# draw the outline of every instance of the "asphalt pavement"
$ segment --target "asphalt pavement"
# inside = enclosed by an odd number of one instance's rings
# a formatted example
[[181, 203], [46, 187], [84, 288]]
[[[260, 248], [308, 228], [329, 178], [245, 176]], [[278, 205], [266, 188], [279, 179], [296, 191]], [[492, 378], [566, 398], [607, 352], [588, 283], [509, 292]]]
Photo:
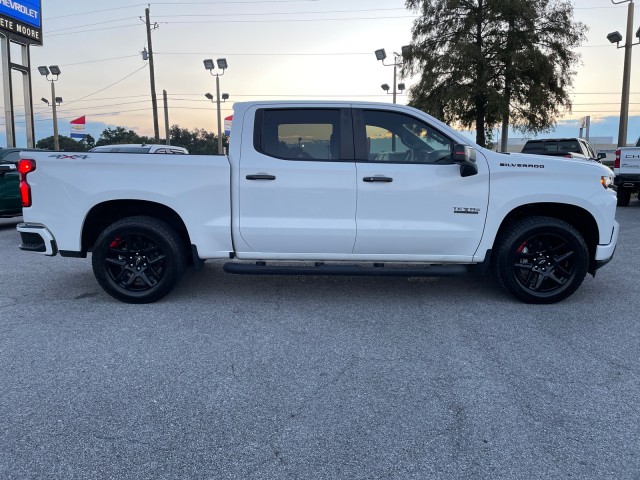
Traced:
[[622, 233], [615, 259], [567, 300], [556, 305], [526, 305], [511, 298], [489, 280], [476, 277], [425, 279], [350, 277], [236, 276], [224, 273], [220, 262], [207, 262], [204, 272], [188, 272], [178, 288], [162, 301], [148, 305], [124, 305], [105, 294], [94, 280], [89, 259], [50, 258], [18, 251], [17, 220], [0, 220], [0, 479], [531, 479], [535, 478], [640, 479], [640, 341], [638, 272], [640, 253], [640, 203], [634, 198], [628, 208], [617, 208]]

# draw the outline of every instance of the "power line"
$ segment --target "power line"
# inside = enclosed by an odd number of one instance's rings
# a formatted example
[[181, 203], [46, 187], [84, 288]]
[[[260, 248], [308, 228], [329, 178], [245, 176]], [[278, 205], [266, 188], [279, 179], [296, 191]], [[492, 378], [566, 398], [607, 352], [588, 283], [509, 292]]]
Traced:
[[[377, 8], [375, 9], [358, 9], [338, 10], [316, 11], [279, 12], [249, 13], [228, 13], [206, 14], [161, 15], [159, 16], [154, 16], [154, 19], [186, 17], [195, 17], [199, 18], [206, 17], [212, 17], [217, 18], [221, 17], [246, 16], [286, 15], [315, 15], [335, 13], [353, 13], [370, 12], [407, 10], [403, 8]], [[122, 18], [93, 23], [83, 24], [82, 28], [99, 25], [110, 24], [117, 22], [135, 19], [135, 17], [126, 17]], [[50, 30], [46, 33], [49, 35], [68, 30], [76, 30], [78, 26], [74, 26]], [[176, 23], [174, 22], [166, 22], [169, 23]]]
[[[255, 1], [219, 1], [213, 2], [209, 1], [201, 2], [154, 2], [153, 5], [204, 5], [235, 4], [248, 4], [281, 3], [307, 3], [323, 1], [325, 0], [261, 0]], [[66, 18], [75, 16], [90, 15], [88, 14], [109, 12], [117, 10], [129, 9], [148, 6], [148, 3], [139, 3], [121, 7], [114, 7], [110, 8], [70, 14], [52, 17], [45, 17], [45, 20], [53, 20], [61, 18]]]
[[193, 14], [171, 15], [165, 15], [153, 16], [157, 19], [165, 18], [188, 17], [196, 17], [200, 18], [205, 17], [220, 17], [243, 16], [254, 16], [277, 15], [308, 15], [342, 13], [355, 13], [368, 12], [391, 11], [395, 11], [399, 10], [406, 11], [406, 9], [401, 7], [395, 7], [393, 8], [356, 9], [340, 10], [308, 11], [288, 12], [275, 12], [253, 13], [229, 13], [207, 14]]
[[147, 63], [140, 68], [111, 84], [92, 93], [78, 99], [70, 101], [66, 105], [72, 104], [85, 99], [96, 94], [109, 88], [119, 83], [135, 74], [148, 66]]
[[82, 33], [89, 33], [99, 31], [117, 29], [128, 28], [133, 27], [137, 27], [140, 25], [136, 23], [137, 24], [124, 25], [120, 26], [108, 27], [101, 28], [88, 30], [79, 30], [65, 33], [61, 33], [46, 35], [49, 37], [53, 37], [60, 36], [77, 34]]
[[278, 19], [256, 20], [232, 20], [228, 19], [221, 22], [217, 22], [209, 20], [186, 22], [182, 21], [160, 22], [166, 24], [198, 24], [205, 23], [209, 24], [216, 23], [279, 23], [302, 22], [312, 22], [335, 21], [369, 20], [386, 20], [410, 18], [417, 18], [417, 15], [406, 15], [402, 16], [368, 17], [331, 18], [309, 19]]
[[[127, 17], [125, 18], [117, 19], [99, 22], [95, 23], [83, 24], [82, 27], [83, 28], [91, 26], [100, 25], [122, 21], [129, 20], [131, 20], [137, 17]], [[77, 25], [72, 27], [68, 27], [57, 29], [52, 30], [48, 30], [47, 33], [48, 35], [54, 33], [62, 31], [78, 29]]]

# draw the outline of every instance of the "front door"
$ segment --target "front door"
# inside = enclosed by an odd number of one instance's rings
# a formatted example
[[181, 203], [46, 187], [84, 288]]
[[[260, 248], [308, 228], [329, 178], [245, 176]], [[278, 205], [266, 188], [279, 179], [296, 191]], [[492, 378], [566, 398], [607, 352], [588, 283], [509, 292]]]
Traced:
[[403, 113], [373, 110], [355, 110], [356, 139], [358, 204], [356, 217], [357, 235], [354, 253], [372, 256], [376, 255], [392, 259], [394, 255], [426, 260], [470, 260], [479, 245], [483, 231], [489, 194], [489, 178], [486, 160], [478, 153], [478, 174], [467, 177], [460, 176], [460, 166], [452, 162], [452, 152], [454, 141], [427, 123]]

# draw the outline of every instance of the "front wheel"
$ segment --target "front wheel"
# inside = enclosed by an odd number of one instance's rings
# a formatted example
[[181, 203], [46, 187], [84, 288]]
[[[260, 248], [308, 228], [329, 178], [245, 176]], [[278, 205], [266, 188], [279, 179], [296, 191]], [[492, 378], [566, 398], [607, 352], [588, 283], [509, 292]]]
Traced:
[[574, 293], [583, 281], [588, 269], [589, 259], [588, 247], [580, 233], [568, 223], [552, 217], [531, 217], [519, 220], [510, 225], [497, 242], [493, 263], [493, 272], [499, 283], [509, 292], [517, 298], [527, 303], [548, 304], [560, 301]]
[[95, 277], [104, 290], [116, 299], [129, 303], [150, 303], [162, 298], [170, 292], [184, 273], [187, 263], [184, 245], [179, 236], [174, 229], [164, 222], [151, 217], [135, 216], [120, 220], [107, 227], [98, 238], [92, 251], [92, 264]]

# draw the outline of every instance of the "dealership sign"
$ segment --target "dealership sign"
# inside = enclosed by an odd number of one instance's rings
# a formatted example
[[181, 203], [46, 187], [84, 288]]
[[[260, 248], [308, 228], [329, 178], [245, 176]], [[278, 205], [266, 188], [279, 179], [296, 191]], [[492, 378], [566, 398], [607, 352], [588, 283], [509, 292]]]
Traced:
[[0, 0], [0, 32], [4, 33], [18, 41], [27, 41], [28, 44], [33, 44], [42, 45], [41, 0]]

